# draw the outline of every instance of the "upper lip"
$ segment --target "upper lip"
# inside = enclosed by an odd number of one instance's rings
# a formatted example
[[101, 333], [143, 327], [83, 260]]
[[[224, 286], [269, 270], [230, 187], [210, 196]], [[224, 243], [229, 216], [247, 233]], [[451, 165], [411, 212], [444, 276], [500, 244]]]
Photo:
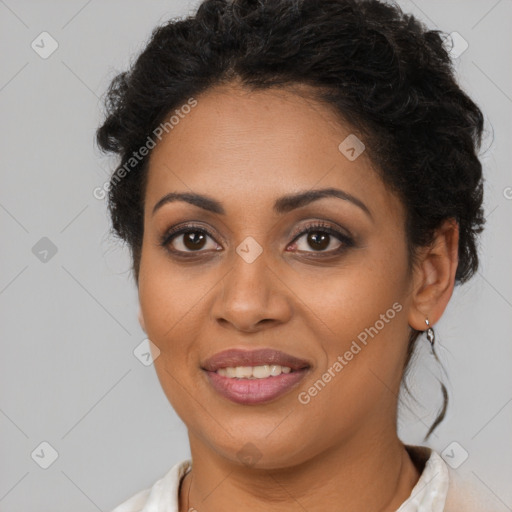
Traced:
[[291, 368], [293, 370], [299, 370], [310, 366], [308, 362], [286, 353], [268, 348], [254, 350], [230, 349], [215, 354], [211, 357], [205, 360], [202, 365], [203, 369], [214, 372], [221, 368], [243, 366], [279, 365]]

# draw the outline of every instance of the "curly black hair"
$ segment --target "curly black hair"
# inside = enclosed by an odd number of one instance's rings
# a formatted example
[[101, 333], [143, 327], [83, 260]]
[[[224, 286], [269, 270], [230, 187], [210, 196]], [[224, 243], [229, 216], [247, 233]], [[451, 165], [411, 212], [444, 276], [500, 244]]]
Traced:
[[[403, 202], [406, 212], [406, 230], [410, 269], [414, 266], [417, 249], [432, 244], [436, 230], [445, 219], [455, 219], [459, 227], [459, 258], [455, 281], [460, 284], [472, 277], [478, 268], [477, 237], [484, 227], [482, 166], [478, 157], [484, 124], [482, 112], [457, 83], [445, 34], [438, 30], [430, 30], [412, 15], [404, 14], [397, 4], [373, 0], [203, 0], [194, 15], [170, 21], [154, 30], [148, 43], [129, 70], [114, 77], [106, 96], [106, 119], [95, 136], [102, 151], [117, 153], [121, 160], [109, 183], [108, 204], [115, 233], [129, 244], [137, 283], [143, 234], [143, 215], [148, 156], [133, 157], [170, 113], [214, 86], [236, 82], [251, 90], [279, 87], [309, 86], [312, 98], [327, 105], [364, 140], [367, 153], [384, 182]], [[419, 331], [411, 328], [405, 375]], [[443, 410], [428, 432], [427, 438], [444, 416], [447, 403], [446, 390], [442, 384], [444, 400]]]

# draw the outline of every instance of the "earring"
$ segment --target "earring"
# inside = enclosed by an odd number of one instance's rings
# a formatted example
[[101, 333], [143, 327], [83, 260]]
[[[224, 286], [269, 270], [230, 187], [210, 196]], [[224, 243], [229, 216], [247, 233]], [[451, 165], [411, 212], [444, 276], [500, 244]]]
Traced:
[[430, 343], [432, 350], [434, 349], [435, 338], [435, 334], [433, 328], [430, 324], [430, 323], [427, 317], [425, 321], [428, 328], [427, 329], [426, 333], [427, 339]]

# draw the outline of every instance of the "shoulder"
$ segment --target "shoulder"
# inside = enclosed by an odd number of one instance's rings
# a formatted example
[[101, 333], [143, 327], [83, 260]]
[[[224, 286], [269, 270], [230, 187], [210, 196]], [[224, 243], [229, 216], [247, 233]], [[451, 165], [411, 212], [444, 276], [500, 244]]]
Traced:
[[491, 491], [487, 489], [475, 478], [471, 478], [471, 475], [460, 473], [452, 468], [448, 467], [450, 482], [446, 499], [445, 508], [445, 512], [502, 512], [509, 509], [502, 505]]
[[[430, 448], [423, 446], [406, 445], [406, 449], [415, 463], [422, 471], [420, 478], [411, 495], [410, 499], [415, 506], [422, 505], [419, 509], [414, 507], [410, 510], [427, 510], [435, 512], [502, 512], [506, 510], [493, 494], [480, 483], [469, 470], [465, 473], [462, 468], [453, 469], [438, 452]], [[404, 508], [404, 512], [410, 509]]]
[[141, 490], [113, 509], [111, 512], [157, 512], [161, 510], [168, 512], [178, 512], [179, 494], [179, 487], [182, 479], [189, 470], [191, 466], [191, 459], [186, 459], [176, 464], [161, 478], [154, 483], [151, 487]]

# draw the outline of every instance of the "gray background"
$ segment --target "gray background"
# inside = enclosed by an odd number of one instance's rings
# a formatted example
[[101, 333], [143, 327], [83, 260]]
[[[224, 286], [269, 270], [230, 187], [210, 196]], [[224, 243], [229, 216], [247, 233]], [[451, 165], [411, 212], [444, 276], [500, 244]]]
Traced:
[[[94, 197], [93, 190], [103, 185], [113, 165], [112, 159], [101, 156], [92, 141], [101, 117], [100, 98], [112, 77], [142, 49], [153, 27], [167, 19], [193, 11], [197, 2], [176, 1], [90, 0], [56, 1], [0, 0], [0, 39], [4, 49], [0, 77], [2, 184], [0, 191], [1, 254], [0, 285], [1, 366], [0, 371], [0, 512], [107, 511], [139, 490], [151, 485], [176, 463], [189, 455], [186, 429], [165, 398], [152, 366], [144, 366], [132, 351], [145, 339], [137, 320], [137, 294], [129, 272], [128, 251], [110, 237], [105, 202]], [[460, 82], [485, 112], [487, 133], [481, 156], [485, 166], [487, 227], [481, 241], [481, 268], [473, 280], [456, 291], [436, 330], [451, 400], [447, 417], [428, 444], [459, 462], [469, 456], [458, 468], [505, 511], [512, 510], [512, 371], [512, 269], [512, 184], [511, 161], [512, 69], [510, 64], [512, 1], [403, 0], [399, 4], [434, 28], [460, 33], [470, 46], [455, 60]], [[420, 443], [442, 400], [436, 378], [440, 371], [424, 349], [413, 368], [411, 384], [420, 404], [404, 399], [399, 425], [401, 437], [407, 442]], [[58, 42], [58, 49], [45, 60], [30, 45], [45, 30]], [[39, 465], [50, 462], [51, 450], [40, 443], [49, 442], [59, 456], [46, 470]], [[53, 255], [48, 241], [41, 238], [47, 237], [58, 251]]]

